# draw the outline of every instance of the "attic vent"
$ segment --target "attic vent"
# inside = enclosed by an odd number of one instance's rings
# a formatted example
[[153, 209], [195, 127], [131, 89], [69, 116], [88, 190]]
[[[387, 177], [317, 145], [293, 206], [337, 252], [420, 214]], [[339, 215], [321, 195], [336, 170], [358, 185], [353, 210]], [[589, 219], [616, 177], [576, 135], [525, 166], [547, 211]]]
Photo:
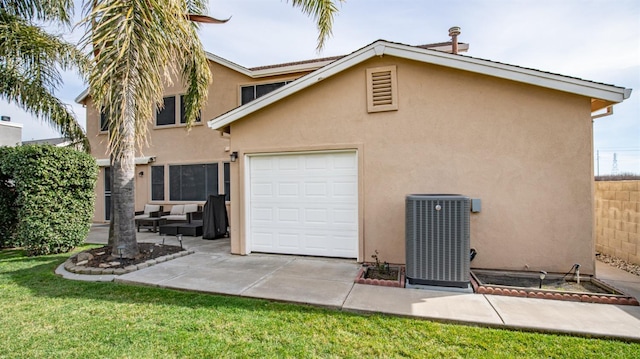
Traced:
[[397, 89], [397, 83], [396, 66], [384, 66], [386, 67], [371, 68], [366, 70], [367, 76], [367, 100], [368, 112], [376, 112], [398, 110]]

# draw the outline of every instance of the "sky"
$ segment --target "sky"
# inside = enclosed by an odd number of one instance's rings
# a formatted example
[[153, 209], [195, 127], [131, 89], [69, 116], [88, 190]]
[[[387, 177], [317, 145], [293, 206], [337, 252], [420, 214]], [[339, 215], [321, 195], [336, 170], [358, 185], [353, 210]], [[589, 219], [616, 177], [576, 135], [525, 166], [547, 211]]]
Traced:
[[[640, 1], [634, 0], [397, 0], [348, 0], [339, 4], [339, 12], [334, 21], [332, 37], [328, 39], [322, 52], [316, 52], [317, 34], [315, 22], [285, 0], [209, 0], [209, 15], [219, 18], [231, 18], [228, 23], [221, 25], [202, 25], [199, 34], [205, 50], [246, 67], [251, 67], [348, 54], [380, 39], [411, 45], [449, 41], [448, 29], [453, 26], [462, 27], [459, 41], [469, 43], [469, 50], [464, 55], [535, 69], [633, 89], [631, 97], [615, 107], [613, 116], [596, 119], [594, 123], [594, 153], [594, 173], [603, 175], [612, 173], [614, 153], [617, 158], [617, 171], [640, 173]], [[23, 140], [60, 137], [50, 126], [0, 99], [0, 114], [11, 116], [12, 121], [23, 124]], [[85, 109], [74, 101], [87, 85], [74, 73], [68, 72], [63, 75], [64, 85], [55, 92], [61, 100], [70, 105], [81, 124], [85, 124]], [[70, 41], [77, 42], [82, 35], [82, 28], [64, 36]], [[76, 0], [76, 20], [81, 16], [81, 0]]]

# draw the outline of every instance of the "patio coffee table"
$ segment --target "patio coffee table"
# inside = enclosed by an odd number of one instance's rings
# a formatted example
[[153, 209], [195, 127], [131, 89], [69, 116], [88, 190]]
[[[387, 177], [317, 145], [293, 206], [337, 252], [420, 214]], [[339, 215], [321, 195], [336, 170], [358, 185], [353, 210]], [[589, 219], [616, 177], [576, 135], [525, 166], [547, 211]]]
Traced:
[[153, 232], [157, 232], [160, 226], [165, 224], [167, 219], [150, 217], [151, 218], [137, 219], [135, 220], [137, 227], [137, 231], [140, 232], [140, 227], [149, 229]]

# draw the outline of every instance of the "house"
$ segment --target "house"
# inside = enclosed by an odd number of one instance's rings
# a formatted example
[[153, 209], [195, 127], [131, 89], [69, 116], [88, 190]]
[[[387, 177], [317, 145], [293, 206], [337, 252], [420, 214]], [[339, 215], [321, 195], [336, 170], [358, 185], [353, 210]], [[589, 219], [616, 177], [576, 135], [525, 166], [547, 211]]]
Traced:
[[[471, 214], [471, 244], [478, 252], [472, 267], [497, 269], [565, 272], [578, 262], [584, 275], [595, 273], [592, 120], [593, 113], [629, 98], [632, 90], [537, 70], [380, 40], [338, 59], [250, 103], [212, 117], [207, 126], [228, 136], [229, 150], [238, 159], [230, 164], [231, 202], [231, 252], [238, 254], [262, 252], [353, 258], [368, 262], [377, 249], [380, 259], [399, 264], [405, 263], [405, 199], [408, 194], [453, 193], [481, 199], [482, 211]], [[206, 135], [211, 139], [219, 138], [217, 132]]]
[[0, 123], [0, 146], [13, 146], [20, 145], [21, 141], [22, 131], [23, 125], [18, 123], [12, 122], [10, 116], [1, 116]]
[[[209, 194], [226, 194], [230, 200], [230, 169], [229, 134], [213, 132], [199, 120], [188, 132], [184, 123], [182, 103], [182, 95], [186, 92], [180, 80], [174, 79], [174, 85], [165, 87], [164, 108], [152, 120], [148, 135], [149, 145], [136, 154], [136, 210], [142, 210], [147, 203], [161, 205], [168, 211], [172, 205], [191, 203], [204, 204]], [[201, 118], [210, 119], [225, 113], [329, 64], [342, 56], [251, 68], [246, 68], [211, 53], [207, 53], [213, 80], [209, 87], [209, 99], [201, 112]], [[96, 159], [100, 168], [96, 189], [96, 205], [93, 222], [106, 223], [110, 218], [110, 198], [111, 194], [107, 131], [105, 119], [94, 106], [89, 93], [86, 89], [75, 100], [86, 107], [87, 133], [91, 146], [91, 153]], [[420, 45], [421, 48], [430, 48], [440, 51], [452, 51], [452, 42]], [[458, 43], [459, 51], [467, 51], [468, 44]]]

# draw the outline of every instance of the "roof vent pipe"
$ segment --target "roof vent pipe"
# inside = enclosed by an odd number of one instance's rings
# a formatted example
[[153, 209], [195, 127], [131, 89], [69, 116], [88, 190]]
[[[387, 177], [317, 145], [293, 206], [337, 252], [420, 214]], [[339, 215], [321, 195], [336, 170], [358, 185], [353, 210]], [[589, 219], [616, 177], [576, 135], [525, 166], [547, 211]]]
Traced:
[[458, 43], [457, 36], [461, 34], [461, 28], [457, 26], [456, 26], [449, 28], [449, 36], [451, 36], [452, 40], [452, 53], [454, 54], [458, 54]]

